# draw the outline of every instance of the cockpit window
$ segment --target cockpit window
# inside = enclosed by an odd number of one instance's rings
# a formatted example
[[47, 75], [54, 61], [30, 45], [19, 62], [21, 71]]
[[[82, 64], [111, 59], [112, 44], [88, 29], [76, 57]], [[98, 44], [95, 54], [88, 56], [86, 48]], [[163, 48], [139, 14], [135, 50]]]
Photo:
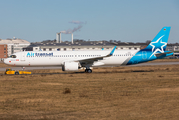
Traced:
[[16, 58], [16, 55], [12, 55], [8, 58]]

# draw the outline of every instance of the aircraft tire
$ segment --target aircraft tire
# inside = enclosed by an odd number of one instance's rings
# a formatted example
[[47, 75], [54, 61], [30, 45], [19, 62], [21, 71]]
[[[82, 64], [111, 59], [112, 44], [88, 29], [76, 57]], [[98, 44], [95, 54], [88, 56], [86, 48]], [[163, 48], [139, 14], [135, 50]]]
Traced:
[[85, 73], [92, 73], [92, 70], [90, 69], [85, 69]]
[[90, 69], [87, 70], [88, 73], [92, 73], [92, 70]]

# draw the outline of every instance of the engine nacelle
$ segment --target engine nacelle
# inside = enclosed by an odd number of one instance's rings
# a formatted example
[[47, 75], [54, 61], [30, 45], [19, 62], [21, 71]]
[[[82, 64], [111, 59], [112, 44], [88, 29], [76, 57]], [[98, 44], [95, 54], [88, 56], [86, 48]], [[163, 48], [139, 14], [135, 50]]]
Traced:
[[62, 70], [65, 71], [77, 71], [79, 67], [78, 62], [64, 62], [63, 67], [62, 65]]

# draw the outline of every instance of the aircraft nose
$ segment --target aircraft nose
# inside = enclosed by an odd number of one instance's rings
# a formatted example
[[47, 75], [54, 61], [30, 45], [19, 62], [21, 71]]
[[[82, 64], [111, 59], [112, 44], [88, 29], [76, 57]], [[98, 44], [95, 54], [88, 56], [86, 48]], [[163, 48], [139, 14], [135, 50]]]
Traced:
[[8, 60], [6, 59], [5, 59], [2, 61], [6, 64], [8, 64]]

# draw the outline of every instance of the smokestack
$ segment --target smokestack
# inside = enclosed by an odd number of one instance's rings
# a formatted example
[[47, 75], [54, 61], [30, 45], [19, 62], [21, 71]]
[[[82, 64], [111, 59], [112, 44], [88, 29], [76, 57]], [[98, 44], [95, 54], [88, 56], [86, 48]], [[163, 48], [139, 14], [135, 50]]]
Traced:
[[59, 43], [59, 40], [61, 44], [61, 31], [60, 33], [56, 33], [56, 43]]
[[71, 34], [72, 38], [72, 45], [73, 43], [73, 33]]
[[57, 32], [56, 35], [56, 43], [59, 43], [59, 36]]
[[62, 42], [61, 39], [61, 33], [60, 31], [59, 36], [60, 44]]

